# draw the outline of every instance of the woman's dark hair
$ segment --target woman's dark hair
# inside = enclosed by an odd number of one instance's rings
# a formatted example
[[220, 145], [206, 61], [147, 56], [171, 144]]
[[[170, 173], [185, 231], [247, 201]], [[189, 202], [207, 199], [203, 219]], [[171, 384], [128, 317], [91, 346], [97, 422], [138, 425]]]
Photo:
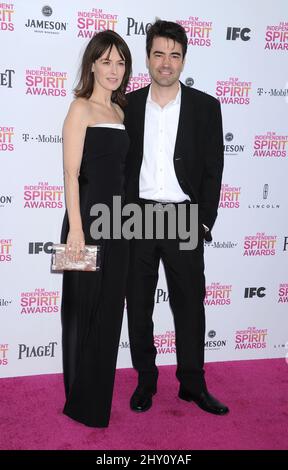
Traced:
[[182, 48], [183, 58], [184, 60], [187, 50], [187, 44], [188, 42], [186, 32], [182, 26], [174, 22], [162, 20], [158, 20], [148, 29], [146, 39], [146, 52], [149, 59], [153, 41], [154, 37], [164, 37], [172, 40], [181, 44]]
[[89, 99], [92, 94], [94, 86], [94, 75], [91, 70], [92, 68], [92, 64], [107, 51], [109, 57], [112, 47], [115, 46], [122, 60], [125, 60], [125, 72], [120, 87], [116, 90], [112, 92], [112, 101], [123, 107], [126, 105], [125, 93], [131, 72], [132, 62], [130, 51], [125, 41], [115, 31], [109, 30], [98, 32], [92, 39], [91, 39], [87, 46], [83, 55], [80, 73], [80, 78], [78, 83], [74, 90], [74, 97], [81, 97]]

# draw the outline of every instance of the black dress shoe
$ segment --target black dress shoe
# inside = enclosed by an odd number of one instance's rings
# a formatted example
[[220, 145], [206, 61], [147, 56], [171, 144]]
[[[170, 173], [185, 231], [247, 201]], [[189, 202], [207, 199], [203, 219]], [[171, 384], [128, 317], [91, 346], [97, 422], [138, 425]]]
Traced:
[[187, 391], [180, 387], [179, 393], [178, 395], [180, 399], [190, 402], [192, 401], [196, 403], [200, 408], [207, 412], [219, 415], [223, 415], [228, 414], [229, 410], [227, 406], [220, 402], [207, 391], [204, 391], [197, 395]]
[[130, 407], [132, 411], [139, 412], [144, 412], [150, 409], [152, 405], [152, 396], [157, 392], [155, 391], [147, 390], [147, 389], [139, 387], [137, 387], [130, 399]]

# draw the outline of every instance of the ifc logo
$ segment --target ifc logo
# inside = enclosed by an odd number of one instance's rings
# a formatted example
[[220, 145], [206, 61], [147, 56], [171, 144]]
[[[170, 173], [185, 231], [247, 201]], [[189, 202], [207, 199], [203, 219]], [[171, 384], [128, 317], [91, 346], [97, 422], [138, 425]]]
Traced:
[[50, 6], [46, 5], [42, 8], [42, 14], [47, 17], [51, 16], [53, 12], [52, 8]]
[[210, 338], [214, 338], [216, 335], [216, 331], [212, 330], [211, 329], [208, 333], [208, 337]]
[[189, 77], [185, 80], [185, 84], [189, 87], [193, 87], [194, 83], [194, 79], [190, 77]]
[[232, 141], [234, 137], [232, 133], [230, 132], [228, 132], [225, 136], [225, 140], [229, 142], [230, 142]]

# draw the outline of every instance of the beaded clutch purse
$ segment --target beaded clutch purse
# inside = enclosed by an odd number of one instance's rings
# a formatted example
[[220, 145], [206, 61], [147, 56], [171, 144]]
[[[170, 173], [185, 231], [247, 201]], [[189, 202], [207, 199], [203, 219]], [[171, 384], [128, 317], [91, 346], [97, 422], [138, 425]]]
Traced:
[[54, 271], [70, 270], [81, 271], [96, 271], [100, 269], [100, 246], [96, 245], [85, 245], [85, 249], [78, 261], [71, 261], [69, 257], [65, 251], [66, 245], [64, 244], [53, 244], [52, 251], [52, 261], [51, 270]]

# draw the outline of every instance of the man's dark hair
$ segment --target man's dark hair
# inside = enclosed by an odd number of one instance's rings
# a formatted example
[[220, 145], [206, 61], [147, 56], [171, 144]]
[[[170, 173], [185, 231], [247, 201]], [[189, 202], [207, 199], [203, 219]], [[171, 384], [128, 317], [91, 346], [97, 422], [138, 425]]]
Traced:
[[182, 26], [174, 22], [162, 20], [158, 20], [148, 29], [146, 39], [146, 52], [149, 59], [153, 41], [154, 37], [164, 37], [172, 40], [181, 44], [182, 48], [183, 58], [184, 60], [187, 50], [187, 44], [188, 42], [186, 32]]

